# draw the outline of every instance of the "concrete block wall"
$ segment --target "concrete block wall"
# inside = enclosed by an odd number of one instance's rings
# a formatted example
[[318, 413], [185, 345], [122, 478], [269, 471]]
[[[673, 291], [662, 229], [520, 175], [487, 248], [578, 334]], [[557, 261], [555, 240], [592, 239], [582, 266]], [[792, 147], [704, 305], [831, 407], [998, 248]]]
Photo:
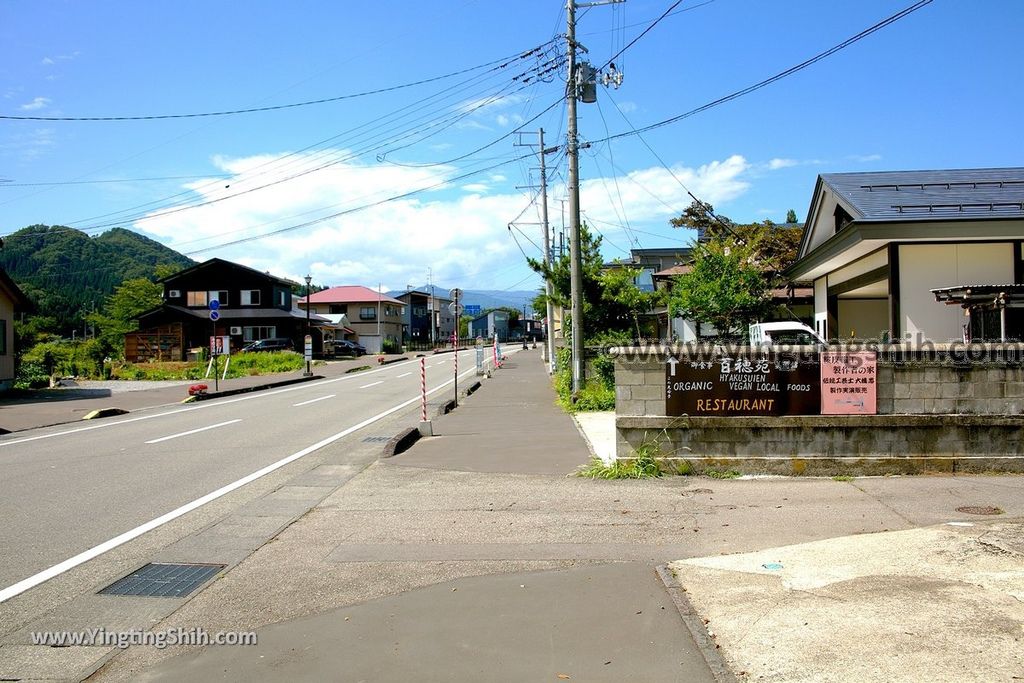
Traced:
[[1024, 345], [985, 345], [969, 363], [944, 348], [921, 353], [896, 347], [878, 348], [877, 393], [878, 416], [709, 417], [665, 416], [666, 360], [671, 356], [678, 359], [699, 350], [691, 346], [653, 346], [612, 349], [615, 358], [617, 457], [632, 458], [640, 446], [655, 444], [661, 456], [695, 473], [710, 469], [738, 469], [745, 473], [804, 474], [877, 474], [931, 471], [1024, 471], [1024, 441], [1018, 437], [1024, 425]]

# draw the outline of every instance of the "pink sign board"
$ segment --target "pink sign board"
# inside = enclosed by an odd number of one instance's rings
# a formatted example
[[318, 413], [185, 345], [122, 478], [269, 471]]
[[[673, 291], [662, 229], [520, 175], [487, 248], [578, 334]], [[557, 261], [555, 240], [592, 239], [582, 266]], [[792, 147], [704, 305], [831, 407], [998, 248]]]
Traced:
[[875, 352], [838, 352], [823, 351], [820, 356], [821, 366], [821, 414], [877, 414], [877, 385], [876, 381], [877, 359]]

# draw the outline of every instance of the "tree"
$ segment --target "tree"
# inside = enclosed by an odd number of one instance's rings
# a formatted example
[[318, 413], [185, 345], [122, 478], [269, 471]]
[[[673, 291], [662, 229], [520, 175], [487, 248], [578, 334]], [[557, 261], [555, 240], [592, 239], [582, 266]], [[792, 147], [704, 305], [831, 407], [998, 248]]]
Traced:
[[713, 325], [720, 334], [730, 334], [742, 331], [746, 326], [761, 319], [771, 310], [771, 282], [756, 260], [757, 246], [719, 238], [715, 238], [696, 249], [691, 271], [676, 277], [669, 299], [669, 314]]
[[109, 351], [124, 349], [124, 335], [136, 329], [136, 320], [140, 314], [161, 305], [164, 287], [145, 278], [136, 278], [124, 281], [106, 300], [102, 312], [93, 313], [87, 316], [89, 322], [97, 328], [99, 341]]
[[645, 335], [641, 332], [640, 316], [653, 310], [661, 298], [657, 291], [643, 291], [636, 284], [636, 278], [642, 273], [642, 269], [626, 266], [621, 266], [605, 270], [600, 276], [600, 282], [602, 286], [602, 300], [627, 312], [633, 323], [636, 333], [636, 339], [642, 339]]
[[[604, 333], [630, 331], [632, 327], [633, 315], [621, 298], [606, 297], [604, 293], [606, 285], [602, 278], [604, 264], [600, 253], [601, 237], [594, 238], [586, 225], [580, 225], [581, 286], [584, 323], [584, 332], [588, 339]], [[563, 255], [551, 265], [533, 258], [527, 259], [530, 267], [552, 283], [552, 303], [568, 311], [571, 307], [571, 267], [569, 255]], [[534, 300], [536, 306], [547, 301], [547, 293], [541, 293]], [[571, 326], [572, 321], [567, 316], [566, 323]]]
[[803, 227], [796, 224], [795, 212], [790, 209], [786, 224], [777, 224], [769, 220], [745, 224], [735, 223], [725, 216], [715, 215], [713, 206], [705, 202], [693, 201], [680, 217], [669, 219], [673, 227], [686, 227], [698, 230], [698, 234], [706, 240], [731, 239], [739, 244], [752, 245], [756, 247], [751, 255], [764, 271], [772, 276], [783, 271], [795, 261], [803, 233]]

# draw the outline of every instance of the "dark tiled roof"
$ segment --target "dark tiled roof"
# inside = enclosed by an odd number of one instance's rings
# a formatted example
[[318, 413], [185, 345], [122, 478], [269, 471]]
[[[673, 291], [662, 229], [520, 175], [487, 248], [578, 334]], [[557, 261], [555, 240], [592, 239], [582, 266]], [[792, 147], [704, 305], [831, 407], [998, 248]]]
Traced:
[[858, 213], [852, 217], [859, 221], [927, 220], [952, 220], [998, 218], [1024, 218], [1024, 168], [1002, 168], [821, 174], [822, 181], [848, 203]]

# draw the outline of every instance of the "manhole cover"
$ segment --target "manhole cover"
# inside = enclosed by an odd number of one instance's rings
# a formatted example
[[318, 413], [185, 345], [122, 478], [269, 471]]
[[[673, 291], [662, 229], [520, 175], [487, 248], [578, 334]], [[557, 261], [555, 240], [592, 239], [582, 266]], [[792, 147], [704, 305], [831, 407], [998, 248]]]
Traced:
[[150, 563], [99, 591], [100, 594], [128, 596], [176, 597], [186, 596], [215, 575], [227, 565], [219, 564], [154, 564]]
[[996, 515], [1003, 514], [1003, 510], [997, 507], [989, 506], [963, 506], [956, 508], [956, 511], [962, 513], [978, 515]]
[[371, 437], [366, 437], [361, 441], [368, 443], [382, 442], [386, 442], [390, 440], [390, 437], [386, 436], [369, 436]]

